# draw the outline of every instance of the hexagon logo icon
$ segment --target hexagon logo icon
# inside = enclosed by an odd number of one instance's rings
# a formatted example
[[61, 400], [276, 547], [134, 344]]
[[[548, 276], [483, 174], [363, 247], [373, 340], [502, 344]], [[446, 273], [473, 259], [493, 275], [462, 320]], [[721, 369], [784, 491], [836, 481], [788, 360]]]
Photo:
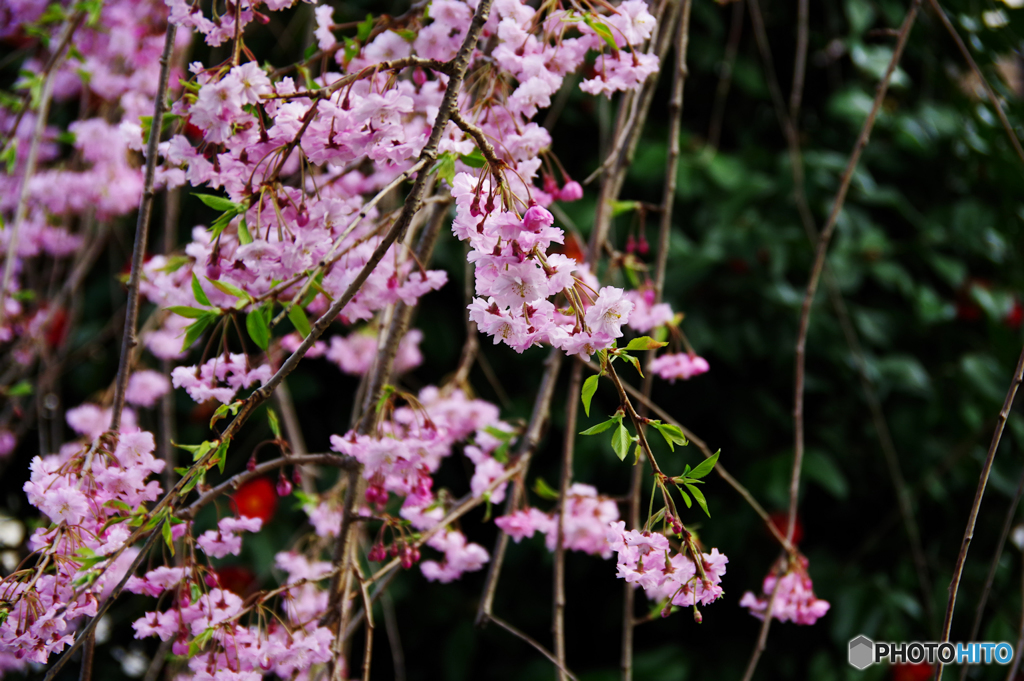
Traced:
[[873, 663], [874, 645], [873, 641], [862, 635], [860, 635], [849, 642], [849, 664], [861, 671]]

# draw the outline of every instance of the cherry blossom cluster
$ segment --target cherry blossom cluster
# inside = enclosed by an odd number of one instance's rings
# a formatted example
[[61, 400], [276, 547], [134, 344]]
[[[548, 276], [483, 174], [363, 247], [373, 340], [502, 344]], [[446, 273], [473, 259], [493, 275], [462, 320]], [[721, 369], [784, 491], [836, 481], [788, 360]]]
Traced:
[[[371, 435], [349, 434], [331, 437], [332, 449], [356, 458], [363, 466], [363, 476], [368, 482], [365, 498], [368, 505], [382, 510], [391, 493], [403, 498], [400, 514], [418, 532], [434, 531], [425, 544], [444, 554], [441, 560], [425, 560], [420, 565], [422, 573], [431, 581], [451, 582], [466, 572], [481, 569], [490, 556], [483, 547], [468, 541], [462, 532], [448, 527], [436, 528], [447, 511], [434, 493], [432, 476], [457, 443], [470, 440], [463, 449], [476, 469], [470, 481], [471, 495], [498, 503], [503, 500], [507, 483], [494, 484], [505, 474], [505, 465], [492, 455], [498, 448], [508, 444], [513, 434], [512, 427], [500, 421], [497, 407], [479, 399], [468, 399], [461, 390], [453, 389], [444, 392], [432, 386], [423, 390], [405, 406], [394, 409], [391, 419], [379, 424], [378, 432]], [[311, 519], [320, 534], [336, 535], [340, 522], [340, 509], [331, 513], [327, 503], [310, 510]], [[396, 534], [391, 544], [391, 552], [401, 557], [408, 568], [419, 559], [419, 550], [409, 546], [404, 534]], [[371, 553], [371, 560], [382, 560], [386, 553], [382, 537]]]
[[0, 624], [0, 668], [21, 669], [27, 661], [45, 663], [51, 654], [61, 652], [73, 639], [75, 628], [81, 618], [95, 616], [99, 603], [123, 577], [139, 549], [125, 545], [134, 530], [127, 521], [160, 496], [162, 490], [158, 482], [146, 478], [163, 470], [165, 463], [153, 456], [155, 441], [151, 432], [123, 430], [115, 443], [106, 437], [64, 445], [60, 453], [33, 458], [30, 479], [23, 487], [29, 502], [51, 522], [35, 530], [27, 546], [40, 557], [36, 566], [19, 570], [0, 582], [0, 598], [7, 604], [6, 617]]
[[[563, 547], [606, 558], [611, 557], [612, 551], [606, 536], [609, 525], [619, 520], [619, 512], [615, 500], [599, 495], [593, 486], [575, 482], [566, 490], [565, 517], [562, 525]], [[518, 510], [511, 514], [497, 518], [494, 522], [517, 543], [524, 538], [528, 538], [538, 531], [545, 535], [547, 550], [554, 551], [557, 545], [558, 527], [560, 516], [557, 512], [547, 514], [533, 507]]]
[[[26, 95], [17, 105], [6, 99], [0, 106], [0, 223], [0, 252], [12, 254], [11, 280], [0, 297], [0, 343], [14, 343], [10, 356], [29, 372], [42, 348], [56, 349], [65, 341], [70, 312], [66, 301], [48, 299], [52, 292], [31, 290], [29, 271], [51, 267], [58, 273], [71, 265], [89, 241], [99, 237], [98, 225], [137, 209], [143, 184], [138, 152], [142, 147], [144, 117], [151, 116], [160, 68], [159, 59], [165, 38], [166, 10], [161, 0], [111, 0], [97, 4], [98, 16], [75, 23], [70, 20], [74, 8], [60, 9], [68, 3], [22, 0], [0, 6], [0, 39], [17, 46], [31, 43], [32, 31], [49, 35], [49, 48], [55, 49], [65, 24], [76, 27], [49, 75], [44, 68], [54, 53], [44, 49], [27, 51], [30, 56], [21, 65], [22, 78], [14, 87]], [[27, 172], [38, 119], [38, 101], [31, 93], [38, 95], [49, 76], [52, 108], [71, 104], [81, 115], [64, 129], [44, 122], [33, 174]], [[0, 424], [0, 455], [10, 454], [17, 442], [5, 423]], [[175, 44], [182, 51], [191, 38], [183, 31]], [[170, 81], [175, 84], [181, 74], [174, 70]], [[66, 10], [66, 21], [58, 18]]]
[[774, 592], [774, 599], [770, 615], [782, 622], [791, 621], [797, 624], [812, 625], [830, 609], [830, 603], [816, 597], [813, 591], [813, 585], [808, 573], [808, 559], [800, 554], [795, 559], [786, 561], [785, 567], [781, 569], [774, 569], [765, 577], [762, 587], [762, 596], [757, 596], [749, 591], [744, 594], [739, 604], [749, 609], [751, 614], [763, 621]]
[[[698, 604], [708, 605], [722, 596], [721, 578], [725, 574], [728, 558], [713, 547], [710, 554], [700, 553], [701, 565], [697, 566], [692, 557], [684, 552], [674, 552], [667, 537], [661, 533], [632, 530], [626, 531], [623, 520], [609, 526], [607, 535], [608, 543], [617, 555], [617, 576], [629, 583], [642, 587], [650, 600], [663, 601], [678, 607], [694, 607]], [[662, 614], [667, 615], [669, 611], [667, 605]]]

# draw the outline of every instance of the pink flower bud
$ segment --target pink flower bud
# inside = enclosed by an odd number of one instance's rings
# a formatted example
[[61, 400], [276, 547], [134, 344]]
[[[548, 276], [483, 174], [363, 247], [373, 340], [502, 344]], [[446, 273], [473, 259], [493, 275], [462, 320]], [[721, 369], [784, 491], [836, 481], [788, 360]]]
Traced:
[[252, 473], [256, 471], [257, 467], [257, 462], [256, 457], [254, 452], [253, 455], [249, 459], [246, 466], [248, 472]]
[[532, 232], [537, 232], [543, 228], [551, 226], [554, 222], [554, 217], [548, 210], [538, 205], [534, 205], [527, 210], [523, 218], [523, 225], [526, 230]]
[[416, 68], [413, 73], [413, 80], [416, 85], [420, 86], [424, 85], [427, 80], [426, 74], [422, 68]]
[[583, 195], [583, 191], [581, 185], [575, 181], [568, 181], [562, 188], [558, 194], [558, 198], [560, 201], [567, 202], [575, 201], [581, 199]]
[[277, 482], [276, 489], [278, 496], [283, 497], [289, 496], [292, 491], [292, 484], [284, 475], [283, 471], [282, 471]]

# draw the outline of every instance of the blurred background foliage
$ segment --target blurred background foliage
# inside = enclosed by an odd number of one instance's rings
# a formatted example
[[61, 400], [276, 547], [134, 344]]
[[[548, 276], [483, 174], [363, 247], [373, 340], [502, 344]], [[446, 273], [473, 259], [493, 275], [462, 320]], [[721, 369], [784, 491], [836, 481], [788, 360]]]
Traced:
[[[774, 624], [756, 679], [925, 679], [879, 665], [859, 673], [846, 664], [847, 641], [858, 634], [889, 641], [936, 640], [953, 567], [986, 449], [1022, 343], [1024, 169], [947, 33], [925, 3], [858, 169], [827, 260], [861, 345], [863, 366], [885, 413], [922, 541], [930, 587], [919, 580], [887, 467], [851, 350], [823, 284], [815, 305], [808, 337], [805, 464], [800, 507], [802, 542], [818, 596], [831, 602], [832, 610], [814, 627]], [[793, 443], [792, 396], [796, 328], [813, 252], [796, 210], [791, 166], [745, 6], [694, 0], [678, 184], [665, 297], [686, 316], [682, 327], [712, 371], [688, 382], [655, 385], [654, 400], [721, 453], [721, 463], [771, 511], [785, 509]], [[838, 0], [811, 4], [807, 80], [798, 123], [810, 210], [822, 225], [909, 3], [897, 0]], [[700, 626], [685, 611], [638, 627], [635, 679], [741, 678], [761, 623], [736, 605], [744, 591], [757, 590], [779, 550], [758, 518], [734, 491], [713, 475], [706, 486], [711, 520], [692, 510], [683, 520], [730, 558], [725, 598], [706, 609]], [[408, 679], [551, 679], [550, 663], [494, 625], [481, 630], [472, 625], [485, 574], [475, 573], [452, 585], [429, 584], [416, 569], [397, 578], [391, 590]], [[611, 560], [568, 555], [568, 666], [586, 681], [618, 679], [622, 588]], [[96, 273], [81, 301], [81, 320], [68, 340], [83, 361], [71, 363], [60, 384], [61, 403], [72, 407], [105, 388], [117, 360], [110, 338], [124, 300], [115, 278], [129, 258], [131, 226], [127, 220], [110, 247], [109, 270]], [[1024, 19], [1019, 0], [950, 0], [945, 7], [1023, 137], [1021, 37]], [[981, 510], [954, 617], [952, 640], [966, 640], [1003, 522], [1024, 470], [1024, 418], [1011, 417]], [[451, 284], [424, 299], [416, 323], [424, 332], [425, 364], [403, 380], [412, 389], [441, 381], [454, 370], [465, 335], [463, 247], [447, 233], [438, 244], [434, 263], [449, 270]], [[537, 538], [509, 547], [494, 612], [547, 645], [550, 641], [552, 558]], [[326, 450], [330, 434], [346, 431], [356, 381], [320, 360], [306, 360], [289, 381], [311, 452]], [[616, 102], [590, 98], [571, 83], [565, 106], [553, 120], [553, 150], [576, 180], [587, 176], [605, 157]], [[547, 350], [537, 348], [522, 354], [487, 344], [471, 379], [479, 396], [500, 403], [508, 420], [527, 418]], [[668, 80], [666, 69], [621, 199], [659, 204], [666, 156]], [[1016, 642], [1022, 621], [1021, 551], [1006, 543], [979, 638]], [[223, 561], [243, 579], [270, 585], [273, 553], [306, 531], [294, 501], [282, 499], [267, 530], [248, 539], [241, 559]], [[276, 66], [301, 57], [312, 8], [302, 5], [257, 29], [247, 44]], [[617, 460], [604, 438], [578, 438], [575, 478], [611, 495], [626, 495], [631, 467]], [[787, 99], [795, 47], [796, 3], [765, 3], [762, 7], [776, 69]], [[114, 615], [115, 634], [97, 652], [97, 674], [116, 679], [129, 667], [115, 663], [134, 645], [124, 627], [142, 612], [128, 600]], [[556, 482], [567, 400], [564, 374], [551, 425], [528, 478]], [[657, 214], [626, 210], [614, 220], [613, 239], [623, 251], [630, 235], [656, 243]], [[26, 512], [20, 489], [35, 441], [27, 437], [3, 480], [9, 513]], [[206, 437], [207, 411], [179, 395], [179, 442], [197, 442]], [[335, 1], [337, 21], [359, 20], [368, 12], [400, 14], [408, 5]], [[586, 237], [593, 219], [596, 185], [589, 186], [583, 201], [563, 206], [571, 227]], [[731, 25], [739, 12], [742, 26], [727, 96], [716, 106]], [[471, 469], [454, 457], [437, 478], [457, 496], [467, 491]], [[461, 523], [471, 540], [491, 547], [496, 533], [479, 509]], [[228, 466], [240, 471], [254, 446], [269, 435], [256, 419]], [[375, 636], [374, 678], [395, 678], [387, 636]], [[185, 201], [176, 240], [210, 215], [192, 198]], [[602, 385], [584, 429], [616, 407], [610, 388]], [[701, 459], [692, 447], [661, 455], [669, 473]], [[196, 44], [192, 58], [215, 64], [225, 55]], [[1004, 678], [1005, 667], [975, 668], [969, 678]], [[709, 145], [709, 129], [722, 129], [717, 151]], [[531, 495], [530, 502], [547, 511], [552, 503]]]

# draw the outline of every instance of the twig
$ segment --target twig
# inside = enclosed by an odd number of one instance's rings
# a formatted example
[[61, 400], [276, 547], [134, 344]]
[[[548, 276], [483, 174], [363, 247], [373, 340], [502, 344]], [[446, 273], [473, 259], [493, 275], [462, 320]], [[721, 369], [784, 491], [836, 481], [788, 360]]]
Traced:
[[[999, 413], [984, 465], [982, 469], [960, 549], [957, 558], [949, 590], [949, 597], [940, 642], [948, 642], [956, 599], [964, 565], [972, 538], [978, 514], [996, 452], [1018, 388], [1024, 375], [1024, 349], [1022, 349], [1013, 378], [1005, 398], [1003, 406]], [[944, 666], [940, 660], [935, 681], [941, 681]]]
[[160, 61], [161, 68], [155, 100], [152, 124], [146, 152], [146, 165], [142, 196], [137, 220], [135, 240], [128, 286], [128, 297], [121, 351], [116, 379], [110, 429], [116, 433], [119, 429], [130, 371], [131, 357], [138, 342], [136, 331], [138, 317], [141, 270], [147, 246], [150, 221], [155, 193], [154, 184], [160, 134], [168, 84], [171, 56], [173, 50], [176, 27], [173, 23], [168, 23], [164, 46]]
[[192, 520], [200, 510], [223, 494], [236, 489], [249, 480], [262, 476], [269, 472], [289, 465], [318, 464], [336, 467], [342, 470], [353, 470], [358, 464], [356, 460], [350, 457], [331, 453], [317, 453], [282, 457], [259, 464], [251, 471], [247, 470], [237, 474], [215, 487], [205, 492], [196, 500], [175, 515], [184, 520]]
[[1021, 161], [1024, 162], [1024, 149], [1007, 118], [998, 98], [972, 56], [969, 50], [937, 0], [929, 0], [930, 4], [957, 45], [959, 50], [971, 69], [982, 85], [999, 118], [1005, 132]]
[[[1007, 511], [999, 541], [993, 555], [988, 574], [976, 610], [975, 618], [970, 636], [966, 641], [971, 642], [975, 641], [980, 630], [981, 622], [987, 602], [1002, 555], [1006, 540], [1010, 533], [1016, 511], [1024, 489], [1024, 469], [1022, 471], [1015, 494]], [[968, 662], [961, 666], [961, 681], [965, 679], [971, 666]]]
[[[918, 529], [895, 447], [878, 397], [869, 375], [856, 330], [851, 322], [838, 282], [826, 262], [823, 273], [830, 300], [851, 353], [886, 463], [887, 469], [895, 487], [899, 511], [908, 537], [925, 609], [929, 622], [933, 621], [931, 582]], [[806, 197], [802, 154], [799, 141], [798, 122], [794, 110], [794, 103], [799, 107], [803, 65], [799, 62], [806, 59], [806, 50], [797, 52], [794, 65], [794, 81], [789, 112], [784, 108], [781, 91], [776, 76], [769, 44], [757, 0], [750, 0], [752, 4], [752, 21], [776, 116], [787, 142], [794, 187], [794, 200], [806, 234], [812, 246], [816, 244], [820, 236]], [[798, 72], [802, 75], [800, 80], [795, 79]], [[797, 29], [807, 30], [805, 25]]]
[[556, 666], [561, 674], [574, 681], [578, 681], [577, 677], [561, 663], [545, 648], [534, 639], [500, 618], [490, 613], [487, 618], [507, 631], [530, 645], [543, 655]]
[[712, 150], [717, 150], [719, 146], [726, 102], [731, 85], [734, 66], [737, 58], [739, 44], [742, 34], [745, 4], [744, 0], [734, 0], [732, 12], [730, 29], [715, 95], [708, 134], [708, 145]]
[[775, 585], [769, 598], [763, 621], [759, 633], [758, 639], [753, 650], [742, 680], [743, 681], [751, 681], [761, 655], [766, 648], [767, 637], [771, 623], [773, 608], [782, 579], [777, 579]]
[[790, 97], [789, 115], [795, 127], [798, 121], [802, 97], [806, 67], [808, 44], [809, 2], [805, 0], [798, 0], [796, 55], [794, 61], [793, 79]]
[[[13, 223], [9, 234], [2, 277], [0, 284], [0, 323], [4, 322], [6, 302], [17, 254], [18, 240], [20, 229], [27, 216], [31, 179], [35, 172], [39, 149], [48, 119], [53, 90], [55, 73], [64, 57], [64, 51], [72, 35], [84, 18], [86, 12], [79, 10], [66, 24], [57, 48], [48, 65], [40, 95], [40, 100], [25, 166], [21, 174], [21, 184]], [[16, 133], [18, 121], [12, 131], [12, 136]], [[22, 110], [27, 109], [27, 102]]]
[[564, 670], [566, 663], [565, 638], [565, 549], [564, 544], [566, 504], [569, 488], [573, 475], [573, 459], [577, 425], [579, 400], [577, 398], [581, 391], [583, 363], [577, 358], [573, 363], [569, 384], [566, 407], [566, 422], [564, 434], [558, 505], [553, 577], [553, 627], [555, 655], [559, 669], [559, 680], [563, 681], [566, 677]]
[[[804, 425], [803, 402], [806, 350], [806, 343], [812, 304], [825, 263], [828, 246], [849, 188], [855, 168], [868, 141], [891, 78], [901, 57], [919, 8], [920, 0], [914, 0], [901, 26], [898, 41], [882, 79], [877, 88], [872, 108], [864, 123], [844, 173], [827, 222], [819, 237], [814, 260], [802, 306], [796, 345], [794, 404], [794, 459], [790, 485], [788, 519], [786, 537], [791, 541], [795, 527], [801, 469], [804, 452]], [[752, 12], [756, 4], [756, 0], [751, 0]]]
[[[516, 451], [516, 467], [525, 475], [534, 451], [539, 443], [540, 435], [548, 418], [550, 405], [563, 356], [562, 351], [553, 347], [545, 362], [545, 367], [534, 403], [530, 421]], [[508, 536], [502, 531], [496, 540], [475, 621], [478, 626], [483, 626], [491, 615], [494, 597], [508, 541]], [[513, 510], [514, 494], [509, 494], [506, 504], [506, 514]]]
[[393, 601], [388, 592], [382, 589], [381, 594], [382, 611], [384, 616], [385, 628], [389, 641], [393, 665], [393, 677], [395, 681], [405, 681], [406, 677], [404, 654]]
[[[1016, 654], [1007, 674], [1006, 681], [1014, 681], [1017, 677], [1017, 673], [1020, 666], [1021, 654]], [[1013, 650], [1020, 651], [1024, 645], [1024, 606], [1022, 609], [1020, 631], [1016, 646]], [[1022, 599], [1024, 599], [1024, 566], [1023, 564], [1021, 569], [1022, 583]], [[969, 665], [964, 665], [965, 670]]]
[[[668, 110], [670, 124], [665, 171], [665, 177], [660, 214], [658, 245], [656, 251], [654, 285], [655, 304], [662, 303], [669, 251], [680, 146], [679, 141], [686, 79], [688, 74], [687, 57], [692, 0], [684, 0], [676, 43], [676, 60], [671, 97]], [[623, 681], [631, 681], [633, 674], [633, 653], [634, 631], [636, 626], [635, 609], [635, 589], [632, 584], [623, 584], [623, 609], [621, 667]], [[640, 523], [641, 491], [644, 465], [636, 465], [632, 469], [628, 509], [630, 529], [637, 529]], [[653, 373], [647, 372], [642, 385], [642, 395], [649, 400], [653, 386]], [[656, 351], [652, 350], [647, 353], [648, 364], [654, 359]], [[647, 406], [641, 403], [640, 414], [646, 416]]]

